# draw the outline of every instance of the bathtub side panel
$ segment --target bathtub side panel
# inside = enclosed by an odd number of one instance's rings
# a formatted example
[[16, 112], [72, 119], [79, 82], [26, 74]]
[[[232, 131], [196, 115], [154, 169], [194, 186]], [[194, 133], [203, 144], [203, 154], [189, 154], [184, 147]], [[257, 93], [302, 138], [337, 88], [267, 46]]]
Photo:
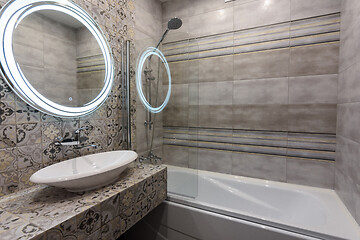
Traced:
[[[144, 219], [142, 224], [137, 224], [131, 232], [138, 234], [136, 239], [142, 239], [140, 234], [147, 234], [146, 235], [146, 239], [151, 240], [166, 239], [173, 240], [180, 239], [176, 236], [182, 236], [182, 239], [198, 239], [213, 240], [256, 239], [279, 240], [317, 240], [319, 239], [309, 237], [254, 223], [198, 209], [166, 201], [148, 215]], [[152, 234], [153, 238], [149, 238], [150, 234], [148, 234], [142, 229], [145, 226], [157, 234]], [[174, 237], [170, 238], [171, 233]]]

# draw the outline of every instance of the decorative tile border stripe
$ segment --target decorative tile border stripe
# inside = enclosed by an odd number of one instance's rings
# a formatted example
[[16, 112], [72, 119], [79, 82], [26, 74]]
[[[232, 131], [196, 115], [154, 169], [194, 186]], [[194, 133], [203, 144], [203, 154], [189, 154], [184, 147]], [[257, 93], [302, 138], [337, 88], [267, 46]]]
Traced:
[[302, 158], [335, 161], [335, 150], [336, 138], [335, 134], [323, 134], [301, 133], [266, 131], [237, 130], [221, 129], [187, 128], [173, 127], [164, 127], [164, 144], [222, 150], [251, 153], [265, 154], [281, 156]]
[[166, 181], [167, 177], [166, 167], [144, 164], [142, 168], [134, 167], [129, 169], [122, 174], [122, 178], [117, 182], [106, 187], [93, 191], [82, 193], [70, 193], [63, 189], [51, 187], [41, 186], [32, 187], [14, 194], [9, 195], [0, 199], [0, 224], [3, 228], [0, 232], [0, 239], [32, 239], [36, 240], [55, 239], [116, 239], [158, 205], [166, 198], [167, 189], [167, 185]]
[[77, 72], [80, 73], [84, 73], [98, 71], [104, 71], [105, 69], [105, 63], [102, 55], [96, 55], [92, 56], [79, 58], [77, 60]]
[[311, 45], [325, 43], [338, 43], [340, 39], [340, 13], [282, 23], [268, 26], [242, 30], [188, 40], [174, 42], [164, 43], [163, 51], [167, 58], [168, 62], [172, 62], [230, 55], [235, 54], [247, 53], [286, 48]]

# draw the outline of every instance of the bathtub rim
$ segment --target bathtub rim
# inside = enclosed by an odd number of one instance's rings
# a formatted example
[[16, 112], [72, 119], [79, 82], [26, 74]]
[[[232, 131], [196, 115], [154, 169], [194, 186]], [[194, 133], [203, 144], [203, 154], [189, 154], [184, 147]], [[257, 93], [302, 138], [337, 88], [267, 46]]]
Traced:
[[[335, 240], [348, 239], [341, 236], [345, 234], [338, 234], [336, 236], [321, 232], [303, 228], [278, 222], [264, 218], [251, 216], [247, 214], [233, 212], [228, 208], [222, 208], [219, 206], [196, 200], [196, 197], [189, 197], [178, 194], [170, 193], [168, 191], [167, 198], [168, 201], [173, 202], [195, 208], [208, 211], [239, 219], [265, 225], [269, 227], [273, 227], [311, 237], [327, 240]], [[183, 172], [187, 172], [191, 171], [193, 173], [198, 174], [198, 177], [202, 175], [218, 177], [228, 179], [234, 179], [246, 183], [250, 183], [258, 185], [267, 185], [274, 188], [287, 189], [292, 188], [289, 190], [296, 192], [305, 192], [308, 194], [314, 193], [331, 195], [337, 203], [344, 215], [350, 222], [353, 226], [349, 227], [354, 229], [350, 240], [355, 240], [360, 239], [360, 228], [353, 217], [343, 203], [335, 191], [331, 189], [320, 188], [295, 184], [291, 183], [279, 182], [274, 181], [227, 174], [194, 169], [189, 169], [181, 167], [166, 165], [168, 173], [170, 175], [172, 170], [179, 170]], [[196, 183], [199, 184], [199, 179]]]

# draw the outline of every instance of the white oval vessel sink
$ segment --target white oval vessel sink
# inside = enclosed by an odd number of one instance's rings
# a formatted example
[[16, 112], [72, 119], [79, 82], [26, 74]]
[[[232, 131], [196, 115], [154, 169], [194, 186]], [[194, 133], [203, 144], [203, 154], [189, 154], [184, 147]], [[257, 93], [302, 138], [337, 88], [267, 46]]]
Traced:
[[120, 173], [124, 171], [130, 163], [134, 161], [138, 156], [136, 152], [122, 150], [120, 151], [115, 151], [100, 153], [79, 157], [61, 162], [42, 169], [33, 174], [30, 179], [31, 182], [40, 184], [44, 184], [57, 187], [65, 188], [69, 191], [74, 192], [87, 191], [101, 187], [116, 181], [119, 177]]

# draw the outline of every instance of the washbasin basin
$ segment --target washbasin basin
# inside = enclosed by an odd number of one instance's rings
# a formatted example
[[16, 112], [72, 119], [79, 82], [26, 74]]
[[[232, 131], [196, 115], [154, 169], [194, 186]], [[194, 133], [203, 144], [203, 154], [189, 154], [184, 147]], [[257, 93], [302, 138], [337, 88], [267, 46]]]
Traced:
[[132, 162], [138, 157], [137, 152], [121, 150], [117, 151], [106, 152], [83, 156], [57, 163], [42, 169], [33, 174], [30, 178], [30, 182], [64, 188], [72, 192], [78, 192], [92, 190], [109, 184], [118, 180], [119, 176], [128, 166]]

